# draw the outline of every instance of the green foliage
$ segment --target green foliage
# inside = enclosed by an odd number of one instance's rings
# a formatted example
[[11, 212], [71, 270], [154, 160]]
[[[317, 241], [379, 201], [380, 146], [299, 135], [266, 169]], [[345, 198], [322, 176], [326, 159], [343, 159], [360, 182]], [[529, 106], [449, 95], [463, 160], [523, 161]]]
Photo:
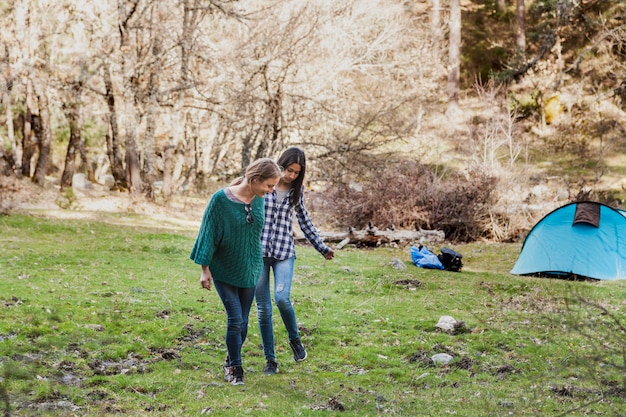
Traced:
[[540, 95], [540, 91], [534, 91], [527, 94], [516, 94], [512, 93], [510, 94], [509, 103], [510, 111], [516, 114], [518, 118], [526, 118], [535, 115], [539, 114], [540, 110], [540, 105], [538, 101]]
[[77, 203], [77, 197], [71, 187], [67, 187], [63, 189], [61, 194], [56, 198], [55, 203], [56, 205], [65, 210], [71, 209], [75, 207]]
[[515, 73], [546, 47], [554, 31], [558, 30], [564, 54], [575, 53], [587, 47], [590, 39], [594, 39], [595, 35], [602, 30], [607, 19], [620, 14], [623, 1], [617, 0], [595, 1], [590, 3], [554, 0], [537, 0], [526, 3], [525, 23], [527, 47], [523, 54], [518, 51], [515, 39], [515, 12], [514, 7], [495, 13], [495, 1], [485, 2], [463, 12], [462, 82], [467, 87], [473, 85], [477, 79], [485, 82], [489, 79], [508, 84], [514, 80]]
[[68, 125], [60, 125], [54, 132], [54, 136], [57, 142], [61, 145], [65, 146], [69, 143], [70, 133], [70, 129]]
[[[55, 221], [16, 215], [0, 217], [0, 268], [4, 277], [0, 284], [0, 404], [8, 415], [53, 416], [149, 415], [154, 416], [214, 415], [219, 416], [259, 415], [280, 416], [347, 415], [351, 416], [456, 414], [465, 416], [618, 415], [626, 406], [623, 356], [626, 282], [573, 282], [512, 276], [508, 274], [521, 245], [472, 243], [454, 247], [464, 255], [465, 269], [459, 273], [419, 269], [411, 264], [408, 248], [346, 249], [337, 252], [334, 261], [326, 261], [310, 247], [299, 247], [292, 296], [308, 358], [303, 363], [294, 363], [278, 312], [274, 315], [279, 374], [269, 377], [262, 374], [264, 362], [254, 309], [243, 354], [247, 385], [235, 388], [223, 381], [225, 314], [216, 293], [199, 289], [199, 268], [187, 258], [196, 232], [172, 232], [83, 221]], [[435, 325], [443, 314], [464, 321], [469, 332], [452, 335], [438, 331]], [[436, 353], [450, 353], [455, 359], [446, 366], [435, 366], [429, 358]], [[404, 259], [407, 270], [394, 269], [389, 265], [392, 258]]]
[[81, 128], [81, 135], [87, 147], [94, 147], [98, 148], [103, 146], [105, 142], [106, 129], [107, 129], [106, 125], [92, 118], [89, 118], [82, 123]]

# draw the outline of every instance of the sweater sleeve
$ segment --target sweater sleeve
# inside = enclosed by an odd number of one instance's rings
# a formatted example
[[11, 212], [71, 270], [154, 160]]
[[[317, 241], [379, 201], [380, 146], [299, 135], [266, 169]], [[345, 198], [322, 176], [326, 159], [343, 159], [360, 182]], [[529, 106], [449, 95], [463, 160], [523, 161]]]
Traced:
[[214, 194], [207, 207], [204, 213], [200, 228], [194, 245], [190, 257], [196, 264], [210, 266], [214, 254], [221, 240], [223, 232], [223, 223], [221, 219], [218, 201], [219, 196]]

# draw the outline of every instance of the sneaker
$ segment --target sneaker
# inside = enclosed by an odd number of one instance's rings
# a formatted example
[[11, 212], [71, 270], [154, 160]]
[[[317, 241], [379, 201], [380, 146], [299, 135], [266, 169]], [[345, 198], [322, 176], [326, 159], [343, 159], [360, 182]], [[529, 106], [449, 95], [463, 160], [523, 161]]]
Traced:
[[232, 368], [231, 366], [233, 373], [233, 377], [231, 381], [232, 386], [233, 385], [244, 385], [244, 372], [242, 366], [233, 366]]
[[265, 375], [270, 375], [277, 374], [278, 372], [278, 366], [277, 362], [270, 360], [268, 360], [263, 371]]
[[305, 360], [307, 356], [307, 353], [305, 349], [300, 340], [301, 339], [294, 339], [289, 342], [294, 355], [294, 359], [296, 362], [300, 362]]
[[229, 364], [228, 358], [224, 363], [223, 367], [224, 373], [224, 380], [227, 382], [231, 382], [233, 379], [233, 366], [232, 368]]

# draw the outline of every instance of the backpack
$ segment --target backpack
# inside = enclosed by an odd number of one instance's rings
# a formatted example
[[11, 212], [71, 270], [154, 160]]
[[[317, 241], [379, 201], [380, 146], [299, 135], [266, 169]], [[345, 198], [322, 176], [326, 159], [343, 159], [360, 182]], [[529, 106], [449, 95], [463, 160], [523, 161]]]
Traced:
[[437, 256], [443, 266], [445, 270], [450, 271], [458, 272], [462, 269], [463, 265], [462, 260], [462, 255], [454, 250], [448, 248], [442, 247], [441, 250], [441, 254]]

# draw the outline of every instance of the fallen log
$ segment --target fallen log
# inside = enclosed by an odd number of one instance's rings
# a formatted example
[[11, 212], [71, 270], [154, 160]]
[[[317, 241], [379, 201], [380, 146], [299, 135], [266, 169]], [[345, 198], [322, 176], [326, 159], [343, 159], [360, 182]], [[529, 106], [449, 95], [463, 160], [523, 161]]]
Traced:
[[[319, 232], [320, 237], [327, 243], [338, 243], [335, 248], [340, 249], [349, 244], [355, 244], [358, 246], [379, 246], [390, 243], [399, 244], [405, 244], [413, 242], [437, 244], [444, 242], [445, 234], [443, 231], [435, 230], [402, 230], [390, 229], [380, 230], [370, 224], [368, 227], [362, 230], [356, 230], [351, 227], [346, 232]], [[299, 242], [307, 240], [302, 236], [297, 236], [295, 240]]]

